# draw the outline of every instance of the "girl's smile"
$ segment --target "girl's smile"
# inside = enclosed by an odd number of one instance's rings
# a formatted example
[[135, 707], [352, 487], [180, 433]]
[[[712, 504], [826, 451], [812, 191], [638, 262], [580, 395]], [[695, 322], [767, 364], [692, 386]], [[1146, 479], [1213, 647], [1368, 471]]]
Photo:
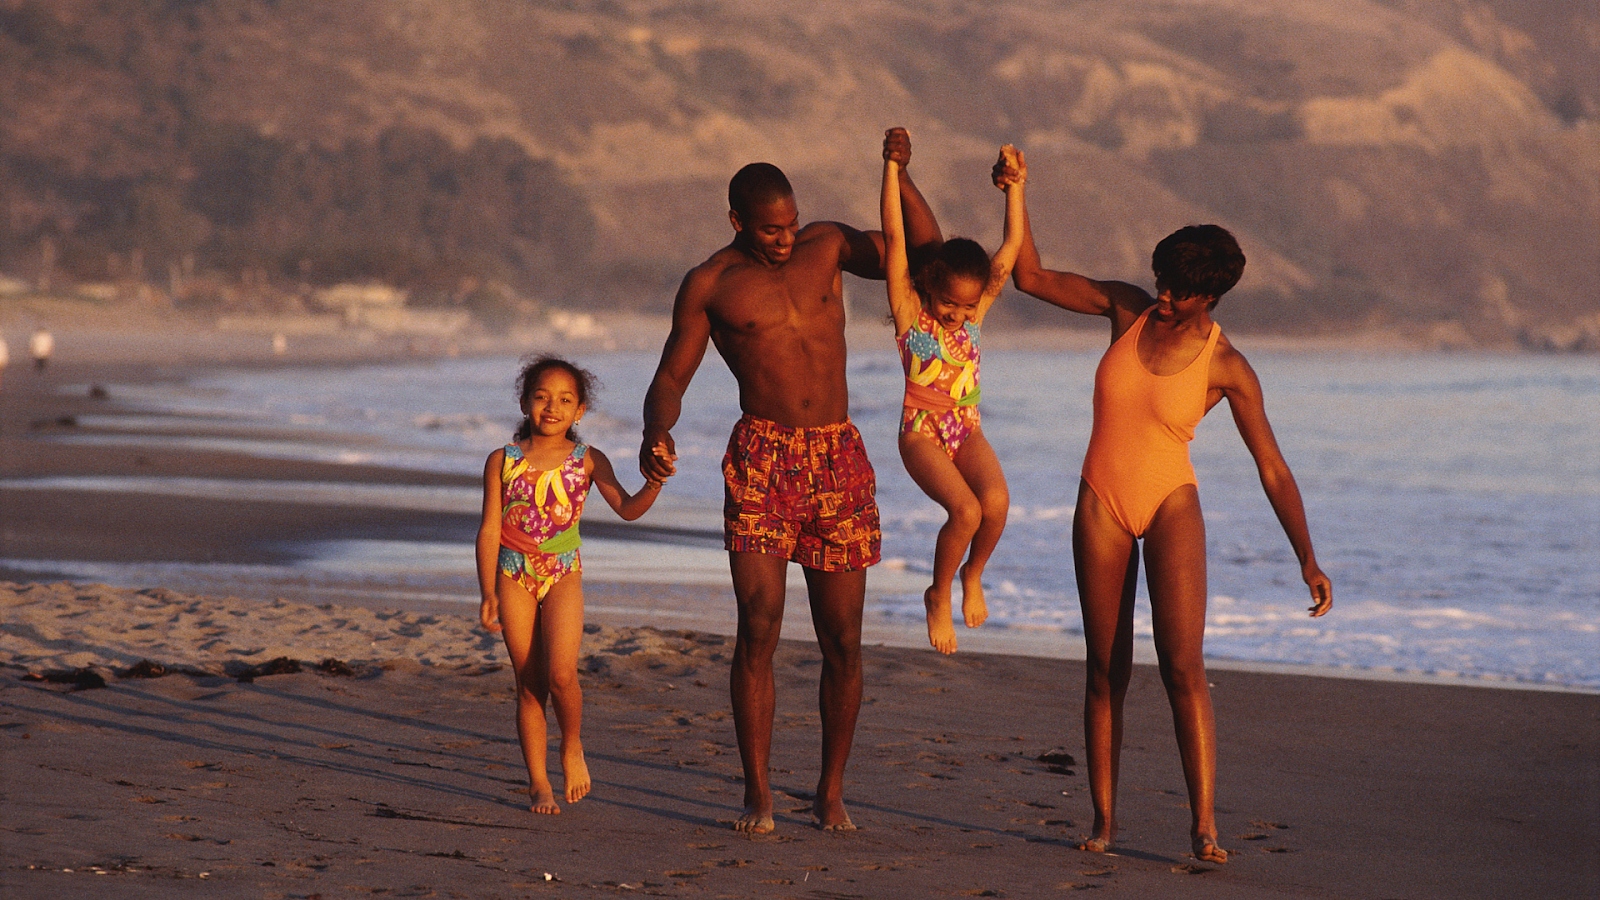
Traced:
[[560, 368], [551, 368], [541, 374], [529, 396], [526, 412], [536, 434], [547, 437], [562, 436], [582, 418], [586, 408], [579, 398], [578, 384], [571, 374]]

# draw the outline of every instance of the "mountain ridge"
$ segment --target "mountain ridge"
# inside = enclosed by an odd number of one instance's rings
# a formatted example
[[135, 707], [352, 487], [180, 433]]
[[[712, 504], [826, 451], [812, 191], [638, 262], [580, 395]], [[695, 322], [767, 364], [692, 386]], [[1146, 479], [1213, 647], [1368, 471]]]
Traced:
[[94, 278], [99, 257], [136, 250], [156, 273], [185, 255], [221, 269], [255, 267], [276, 278], [325, 280], [363, 270], [413, 287], [418, 296], [451, 295], [463, 279], [501, 280], [520, 292], [645, 311], [664, 310], [681, 273], [727, 240], [725, 181], [743, 162], [766, 158], [791, 174], [804, 218], [833, 218], [870, 228], [876, 216], [877, 145], [884, 127], [906, 124], [914, 135], [913, 172], [948, 233], [998, 243], [1001, 203], [985, 176], [999, 143], [1015, 142], [1030, 155], [1030, 204], [1046, 265], [1144, 283], [1154, 240], [1187, 221], [1219, 221], [1238, 232], [1252, 262], [1225, 312], [1230, 325], [1300, 334], [1350, 326], [1455, 329], [1478, 343], [1600, 347], [1600, 24], [1600, 13], [1578, 0], [1396, 0], [1233, 2], [1229, 0], [1020, 0], [989, 6], [951, 0], [836, 2], [777, 8], [732, 1], [350, 0], [333, 8], [301, 0], [175, 0], [165, 3], [7, 0], [0, 9], [0, 185], [11, 211], [0, 238], [0, 267], [27, 274], [45, 234], [61, 245], [61, 264]]

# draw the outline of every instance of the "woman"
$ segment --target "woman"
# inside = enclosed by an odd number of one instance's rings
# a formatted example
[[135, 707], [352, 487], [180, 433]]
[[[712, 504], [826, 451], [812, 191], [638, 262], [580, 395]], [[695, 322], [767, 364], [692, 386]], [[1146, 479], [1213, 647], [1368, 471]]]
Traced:
[[[1074, 559], [1087, 648], [1087, 679], [1084, 714], [1086, 747], [1095, 818], [1093, 834], [1079, 848], [1102, 853], [1112, 848], [1116, 831], [1115, 804], [1125, 698], [1132, 671], [1133, 603], [1142, 540], [1160, 674], [1171, 706], [1192, 812], [1191, 837], [1194, 856], [1204, 862], [1225, 863], [1228, 853], [1219, 846], [1214, 811], [1216, 756], [1215, 727], [1202, 653], [1207, 593], [1204, 524], [1188, 448], [1196, 423], [1218, 402], [1226, 397], [1241, 437], [1255, 460], [1265, 492], [1292, 546], [1313, 599], [1311, 616], [1322, 616], [1332, 607], [1331, 582], [1317, 564], [1299, 490], [1271, 431], [1256, 373], [1210, 317], [1221, 297], [1238, 282], [1246, 259], [1231, 234], [1217, 225], [1187, 226], [1162, 240], [1151, 258], [1157, 286], [1154, 296], [1137, 286], [1044, 269], [1025, 217], [1025, 240], [1012, 277], [1018, 289], [1064, 309], [1110, 319], [1112, 343], [1096, 372], [1093, 431], [1085, 458], [1073, 528]], [[996, 184], [1005, 176], [1005, 158], [996, 164]]]

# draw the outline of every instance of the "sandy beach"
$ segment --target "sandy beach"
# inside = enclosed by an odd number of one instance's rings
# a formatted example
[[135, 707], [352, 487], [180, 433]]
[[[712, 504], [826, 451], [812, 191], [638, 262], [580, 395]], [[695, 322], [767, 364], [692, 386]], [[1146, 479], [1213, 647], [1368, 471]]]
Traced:
[[[512, 721], [512, 686], [497, 639], [478, 630], [470, 603], [329, 601], [308, 584], [267, 599], [44, 579], [0, 568], [0, 895], [10, 898], [614, 897], [1043, 897], [1081, 889], [1128, 897], [1405, 898], [1596, 897], [1600, 887], [1600, 695], [1213, 669], [1219, 740], [1218, 814], [1228, 865], [1199, 864], [1188, 855], [1185, 795], [1166, 705], [1154, 669], [1139, 667], [1129, 701], [1119, 849], [1103, 857], [1074, 850], [1091, 818], [1078, 719], [1082, 676], [1072, 660], [965, 651], [949, 659], [914, 647], [873, 645], [866, 650], [866, 698], [850, 768], [847, 801], [860, 831], [843, 836], [814, 830], [807, 815], [817, 759], [816, 651], [795, 629], [778, 656], [779, 703], [774, 752], [778, 831], [755, 839], [731, 831], [742, 791], [726, 687], [731, 637], [606, 616], [593, 619], [584, 640], [585, 739], [595, 792], [555, 817], [530, 815]], [[425, 473], [247, 458], [218, 450], [118, 451], [113, 441], [89, 452], [54, 440], [116, 400], [60, 387], [173, 377], [215, 363], [275, 365], [266, 346], [241, 335], [211, 344], [153, 337], [125, 343], [86, 329], [76, 359], [69, 339], [43, 374], [12, 363], [0, 388], [0, 479], [91, 473], [382, 484], [461, 482]], [[278, 500], [217, 501], [0, 488], [0, 557], [33, 559], [181, 559], [198, 562], [267, 558], [288, 539], [313, 533], [418, 534], [471, 541], [474, 517]], [[585, 592], [591, 607], [648, 610], [660, 595], [719, 588], [609, 583], [591, 570]], [[329, 345], [296, 360], [336, 364], [405, 349], [371, 344], [358, 353]]]

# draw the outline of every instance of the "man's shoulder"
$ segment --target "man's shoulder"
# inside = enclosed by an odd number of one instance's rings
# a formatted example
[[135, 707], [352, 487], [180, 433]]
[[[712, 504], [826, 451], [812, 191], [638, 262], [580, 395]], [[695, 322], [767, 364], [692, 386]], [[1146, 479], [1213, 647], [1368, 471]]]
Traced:
[[820, 220], [809, 223], [801, 228], [796, 237], [797, 242], [816, 242], [820, 243], [841, 242], [846, 239], [847, 233], [856, 230], [840, 222], [827, 220]]
[[693, 291], [707, 291], [712, 289], [724, 276], [736, 272], [748, 264], [748, 260], [731, 244], [718, 250], [701, 262], [688, 270], [684, 278], [684, 288]]

